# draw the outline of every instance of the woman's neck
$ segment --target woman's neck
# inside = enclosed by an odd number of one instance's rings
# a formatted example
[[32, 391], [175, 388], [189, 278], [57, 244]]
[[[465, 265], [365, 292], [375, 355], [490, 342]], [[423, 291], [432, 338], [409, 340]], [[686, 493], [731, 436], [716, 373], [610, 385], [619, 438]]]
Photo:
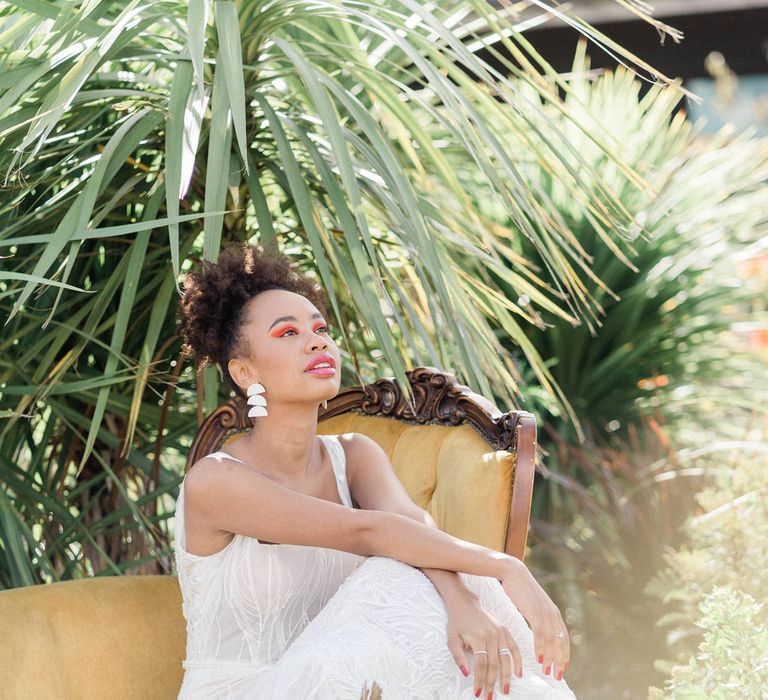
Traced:
[[258, 466], [260, 471], [281, 480], [296, 482], [310, 478], [316, 471], [322, 460], [322, 447], [317, 436], [317, 416], [315, 412], [310, 419], [300, 420], [298, 416], [292, 415], [281, 421], [279, 415], [272, 415], [257, 417], [253, 428], [242, 438], [238, 440], [239, 454], [247, 454], [243, 461], [248, 462], [248, 454], [253, 464]]

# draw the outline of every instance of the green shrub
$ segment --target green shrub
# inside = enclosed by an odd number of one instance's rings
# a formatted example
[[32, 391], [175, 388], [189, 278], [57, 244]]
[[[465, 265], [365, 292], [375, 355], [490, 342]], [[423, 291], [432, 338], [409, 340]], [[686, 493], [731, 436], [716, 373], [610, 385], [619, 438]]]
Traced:
[[764, 606], [748, 594], [727, 586], [719, 586], [704, 595], [699, 605], [700, 618], [695, 624], [703, 630], [704, 639], [686, 665], [673, 666], [671, 679], [666, 683], [663, 691], [657, 688], [650, 688], [649, 700], [668, 698], [672, 700], [727, 700], [735, 697], [741, 700], [762, 700], [768, 691], [768, 625], [765, 621]]
[[713, 484], [698, 494], [697, 500], [702, 512], [690, 518], [685, 527], [689, 544], [665, 556], [666, 568], [652, 580], [647, 590], [675, 608], [660, 620], [660, 624], [669, 628], [668, 640], [672, 649], [677, 651], [677, 663], [657, 662], [657, 667], [671, 674], [663, 689], [651, 688], [648, 698], [765, 698], [768, 691], [768, 611], [764, 605], [768, 582], [768, 444], [755, 442], [751, 451], [736, 452], [739, 458], [732, 468], [724, 467], [716, 476]]

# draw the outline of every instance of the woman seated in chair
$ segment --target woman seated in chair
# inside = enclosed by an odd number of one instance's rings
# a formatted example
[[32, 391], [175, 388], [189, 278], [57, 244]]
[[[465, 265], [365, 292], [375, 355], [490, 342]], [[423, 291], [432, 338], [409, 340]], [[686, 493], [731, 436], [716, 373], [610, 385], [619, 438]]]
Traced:
[[298, 274], [284, 256], [266, 254], [262, 248], [235, 243], [221, 251], [218, 261], [186, 276], [179, 319], [186, 352], [202, 364], [217, 363], [229, 385], [247, 399], [254, 425], [244, 437], [199, 460], [187, 470], [176, 505], [175, 558], [187, 628], [185, 671], [179, 699], [356, 700], [376, 682], [384, 700], [441, 699], [502, 696], [562, 700], [575, 698], [563, 677], [569, 658], [569, 636], [558, 609], [519, 559], [441, 532], [430, 515], [411, 501], [379, 444], [362, 434], [317, 435], [318, 405], [339, 393], [341, 354], [330, 334], [322, 291], [311, 279]]

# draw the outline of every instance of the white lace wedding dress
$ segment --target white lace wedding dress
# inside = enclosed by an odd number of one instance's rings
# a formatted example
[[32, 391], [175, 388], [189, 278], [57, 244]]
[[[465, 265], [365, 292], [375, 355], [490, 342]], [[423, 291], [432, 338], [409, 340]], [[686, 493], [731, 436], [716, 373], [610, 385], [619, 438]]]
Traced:
[[[203, 557], [186, 552], [184, 520], [184, 485], [182, 481], [175, 516], [175, 558], [187, 631], [184, 677], [178, 700], [359, 700], [365, 684], [370, 689], [374, 681], [381, 687], [383, 700], [441, 700], [473, 698], [474, 665], [472, 652], [468, 650], [470, 676], [462, 676], [446, 643], [446, 612], [442, 599], [431, 581], [418, 569], [397, 560], [378, 556], [364, 557], [335, 549], [283, 544], [266, 544], [238, 533], [222, 551]], [[494, 697], [576, 700], [566, 683], [543, 674], [534, 657], [532, 633], [496, 579], [460, 573], [466, 585], [477, 593], [484, 609], [511, 631], [524, 658], [523, 679], [512, 674], [510, 696], [501, 695], [501, 678], [497, 678]], [[320, 435], [331, 457], [342, 504], [353, 507], [347, 482], [345, 452], [336, 435]], [[235, 459], [223, 452], [212, 454]]]

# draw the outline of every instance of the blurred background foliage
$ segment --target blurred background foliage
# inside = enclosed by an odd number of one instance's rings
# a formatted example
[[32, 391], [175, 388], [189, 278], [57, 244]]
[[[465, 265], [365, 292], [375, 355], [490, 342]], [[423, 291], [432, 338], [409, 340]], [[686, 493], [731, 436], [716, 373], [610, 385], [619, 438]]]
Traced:
[[[536, 414], [540, 440], [528, 562], [565, 611], [575, 653], [568, 676], [579, 698], [644, 698], [649, 685], [680, 699], [696, 685], [708, 693], [730, 674], [741, 679], [745, 697], [764, 671], [723, 645], [730, 634], [749, 634], [756, 650], [766, 637], [760, 574], [745, 571], [747, 555], [766, 571], [765, 532], [764, 481], [766, 353], [732, 331], [740, 323], [765, 324], [766, 274], [738, 275], [749, 255], [765, 248], [768, 142], [724, 131], [704, 137], [680, 109], [680, 89], [643, 85], [630, 70], [592, 71], [582, 43], [568, 75], [556, 75], [517, 29], [514, 18], [478, 1], [447, 3], [170, 2], [60, 3], [38, 1], [0, 7], [0, 164], [3, 172], [0, 295], [4, 329], [0, 342], [0, 586], [5, 588], [93, 575], [171, 573], [170, 520], [187, 450], [199, 421], [230, 395], [214, 370], [198, 372], [182, 361], [174, 321], [178, 274], [216, 256], [221, 244], [237, 238], [281, 249], [327, 288], [343, 358], [343, 387], [423, 364], [441, 366], [506, 409], [519, 406]], [[502, 75], [465, 47], [482, 45], [490, 30], [515, 58]]]
[[[745, 325], [765, 328], [768, 269], [756, 265], [757, 274], [746, 274], [751, 256], [758, 258], [768, 239], [768, 141], [725, 127], [707, 136], [687, 118], [678, 94], [657, 86], [645, 87], [630, 70], [592, 71], [583, 40], [574, 57], [565, 104], [591, 126], [588, 136], [565, 125], [541, 147], [562, 153], [564, 138], [601, 174], [601, 185], [616, 193], [643, 226], [631, 239], [626, 261], [606, 244], [601, 226], [513, 133], [504, 140], [508, 150], [521, 155], [521, 169], [545, 200], [552, 202], [590, 260], [589, 269], [602, 283], [594, 294], [601, 314], [578, 325], [542, 312], [543, 323], [525, 326], [526, 339], [545, 363], [585, 431], [583, 440], [532, 372], [524, 372], [526, 407], [537, 415], [542, 455], [532, 508], [531, 562], [542, 580], [550, 581], [568, 610], [576, 645], [571, 684], [588, 698], [643, 697], [654, 677], [660, 686], [671, 665], [653, 665], [671, 635], [656, 622], [665, 618], [664, 595], [649, 595], [646, 588], [663, 568], [670, 547], [684, 546], [691, 534], [681, 528], [697, 505], [696, 492], [717, 476], [729, 475], [765, 445], [765, 398], [768, 387], [768, 352], [732, 330]], [[515, 226], [455, 154], [456, 167], [481, 212], [501, 232]], [[556, 288], [534, 246], [522, 235], [507, 243], [546, 282]], [[611, 164], [595, 141], [614, 147], [642, 184]], [[689, 597], [691, 608], [684, 618], [689, 636], [697, 640], [697, 597]], [[726, 568], [725, 552], [708, 549], [700, 554]], [[692, 583], [709, 591], [707, 578], [702, 571], [691, 571]], [[499, 327], [496, 332], [512, 354], [522, 355]], [[509, 298], [516, 293], [499, 278], [493, 282]], [[601, 658], [601, 673], [595, 674], [594, 658]], [[738, 540], [728, 546], [743, 551]]]
[[[583, 246], [593, 256], [592, 270], [615, 294], [598, 295], [605, 312], [597, 329], [554, 321], [551, 329], [525, 329], [576, 411], [589, 437], [581, 443], [546, 394], [538, 401], [544, 466], [534, 494], [533, 561], [556, 579], [580, 642], [571, 683], [587, 698], [644, 697], [650, 682], [674, 698], [759, 697], [768, 685], [764, 657], [742, 649], [732, 657], [721, 641], [735, 639], [768, 588], [715, 575], [734, 569], [747, 578], [753, 566], [766, 571], [765, 515], [742, 506], [733, 510], [750, 542], [725, 522], [702, 521], [690, 514], [713, 509], [714, 492], [721, 493], [720, 505], [741, 500], [749, 475], [766, 464], [768, 366], [766, 344], [750, 344], [748, 335], [733, 331], [745, 324], [765, 328], [768, 269], [755, 265], [756, 274], [748, 274], [750, 255], [759, 259], [768, 239], [768, 222], [762, 202], [768, 201], [768, 141], [726, 128], [704, 137], [669, 92], [652, 87], [642, 94], [639, 82], [623, 68], [590, 80], [588, 61], [578, 52], [572, 70], [583, 78], [572, 82], [596, 129], [604, 128], [623, 148], [628, 163], [650, 183], [650, 189], [635, 187], [606, 163], [600, 173], [648, 230], [633, 240], [632, 270], [607, 253], [587, 219], [540, 169]], [[688, 601], [684, 614], [669, 618], [664, 602]], [[755, 650], [765, 646], [765, 626], [750, 630]], [[670, 548], [696, 551], [697, 568], [681, 553], [668, 560]], [[662, 652], [669, 644], [678, 664], [652, 662], [673, 657]], [[581, 152], [589, 158], [590, 146], [573, 135]], [[765, 497], [764, 478], [750, 485]], [[601, 658], [599, 681], [594, 674], [594, 658]], [[704, 634], [708, 651], [695, 651]], [[528, 247], [523, 254], [534, 261], [537, 253]], [[695, 685], [697, 694], [685, 695]]]
[[[768, 200], [768, 141], [726, 128], [704, 137], [668, 92], [652, 87], [642, 95], [639, 82], [623, 68], [590, 80], [588, 60], [576, 53], [574, 90], [591, 116], [595, 130], [604, 129], [623, 147], [628, 162], [652, 187], [639, 189], [606, 164], [600, 173], [648, 230], [634, 239], [633, 270], [606, 253], [589, 221], [541, 168], [541, 175], [589, 254], [594, 256], [591, 269], [619, 298], [606, 292], [598, 297], [605, 311], [597, 328], [554, 321], [550, 329], [525, 329], [579, 417], [588, 437], [582, 443], [544, 392], [530, 397], [540, 419], [543, 464], [535, 492], [532, 559], [562, 592], [578, 641], [572, 685], [587, 698], [643, 697], [650, 682], [664, 688], [652, 697], [697, 698], [761, 697], [768, 685], [764, 655], [766, 628], [753, 613], [765, 602], [765, 587], [754, 570], [767, 571], [765, 508], [750, 506], [750, 499], [768, 494], [763, 479], [750, 479], [766, 463], [768, 364], [767, 347], [734, 330], [746, 325], [765, 329], [768, 268], [756, 264], [749, 275], [750, 255], [759, 260], [768, 239], [768, 220], [762, 203]], [[599, 168], [600, 156], [574, 134], [579, 150]], [[734, 521], [703, 515], [721, 505]], [[745, 641], [739, 638], [749, 618], [756, 624]], [[683, 608], [675, 618], [664, 605], [672, 600]], [[601, 658], [599, 680], [594, 673], [594, 658]], [[522, 254], [536, 261], [536, 251], [528, 247]]]

